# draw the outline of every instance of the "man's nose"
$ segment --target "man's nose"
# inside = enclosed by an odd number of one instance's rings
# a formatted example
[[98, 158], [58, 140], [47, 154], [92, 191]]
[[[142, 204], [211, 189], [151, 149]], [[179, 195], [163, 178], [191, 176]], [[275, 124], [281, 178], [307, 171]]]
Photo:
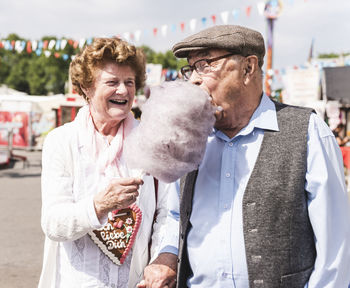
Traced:
[[195, 71], [197, 70], [193, 70], [193, 71], [189, 80], [190, 80], [191, 83], [199, 86], [201, 85], [203, 81], [199, 74]]

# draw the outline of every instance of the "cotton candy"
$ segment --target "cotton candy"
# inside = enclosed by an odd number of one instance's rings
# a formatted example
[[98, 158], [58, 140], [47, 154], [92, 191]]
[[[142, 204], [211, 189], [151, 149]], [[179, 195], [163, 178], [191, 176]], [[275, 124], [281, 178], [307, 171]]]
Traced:
[[166, 183], [173, 182], [189, 172], [197, 169], [203, 157], [205, 151], [207, 139], [213, 128], [215, 117], [214, 115], [215, 109], [210, 100], [209, 94], [197, 86], [181, 80], [165, 82], [162, 85], [151, 88], [151, 96], [142, 107], [142, 114], [140, 123], [126, 139], [124, 147], [124, 155], [127, 165], [131, 168], [139, 169]]

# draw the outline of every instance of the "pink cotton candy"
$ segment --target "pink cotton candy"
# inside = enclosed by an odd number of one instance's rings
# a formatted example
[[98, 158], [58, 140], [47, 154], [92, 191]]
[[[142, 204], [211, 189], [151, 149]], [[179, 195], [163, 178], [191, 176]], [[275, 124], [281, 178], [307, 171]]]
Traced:
[[211, 103], [208, 93], [197, 86], [185, 81], [173, 81], [151, 88], [151, 96], [142, 107], [142, 114], [140, 123], [125, 140], [124, 153], [127, 164], [130, 168], [140, 169], [150, 174], [160, 180], [167, 183], [173, 182], [187, 173], [198, 168], [204, 154], [208, 135], [211, 133], [215, 120], [214, 113], [215, 109]]

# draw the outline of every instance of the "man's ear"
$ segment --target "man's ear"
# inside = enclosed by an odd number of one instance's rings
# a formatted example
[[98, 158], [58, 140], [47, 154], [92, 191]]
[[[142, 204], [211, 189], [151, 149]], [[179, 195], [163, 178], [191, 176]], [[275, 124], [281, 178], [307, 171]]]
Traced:
[[258, 64], [258, 59], [256, 55], [251, 55], [246, 57], [245, 69], [245, 73], [246, 75], [250, 74], [251, 75], [257, 70]]
[[245, 57], [244, 72], [244, 82], [246, 86], [250, 81], [252, 78], [253, 74], [257, 71], [258, 67], [258, 60], [257, 56], [253, 55], [252, 55]]

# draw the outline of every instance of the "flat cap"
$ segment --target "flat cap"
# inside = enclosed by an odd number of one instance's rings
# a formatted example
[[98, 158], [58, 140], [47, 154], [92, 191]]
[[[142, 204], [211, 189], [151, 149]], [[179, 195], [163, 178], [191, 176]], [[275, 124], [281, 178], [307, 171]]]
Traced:
[[259, 60], [259, 66], [263, 66], [263, 60], [265, 53], [265, 48], [263, 36], [257, 31], [237, 25], [217, 25], [201, 31], [184, 39], [183, 41], [179, 42], [173, 46], [172, 50], [175, 56], [179, 58], [186, 58], [190, 51], [212, 49], [224, 49], [238, 54], [243, 56], [256, 55]]

